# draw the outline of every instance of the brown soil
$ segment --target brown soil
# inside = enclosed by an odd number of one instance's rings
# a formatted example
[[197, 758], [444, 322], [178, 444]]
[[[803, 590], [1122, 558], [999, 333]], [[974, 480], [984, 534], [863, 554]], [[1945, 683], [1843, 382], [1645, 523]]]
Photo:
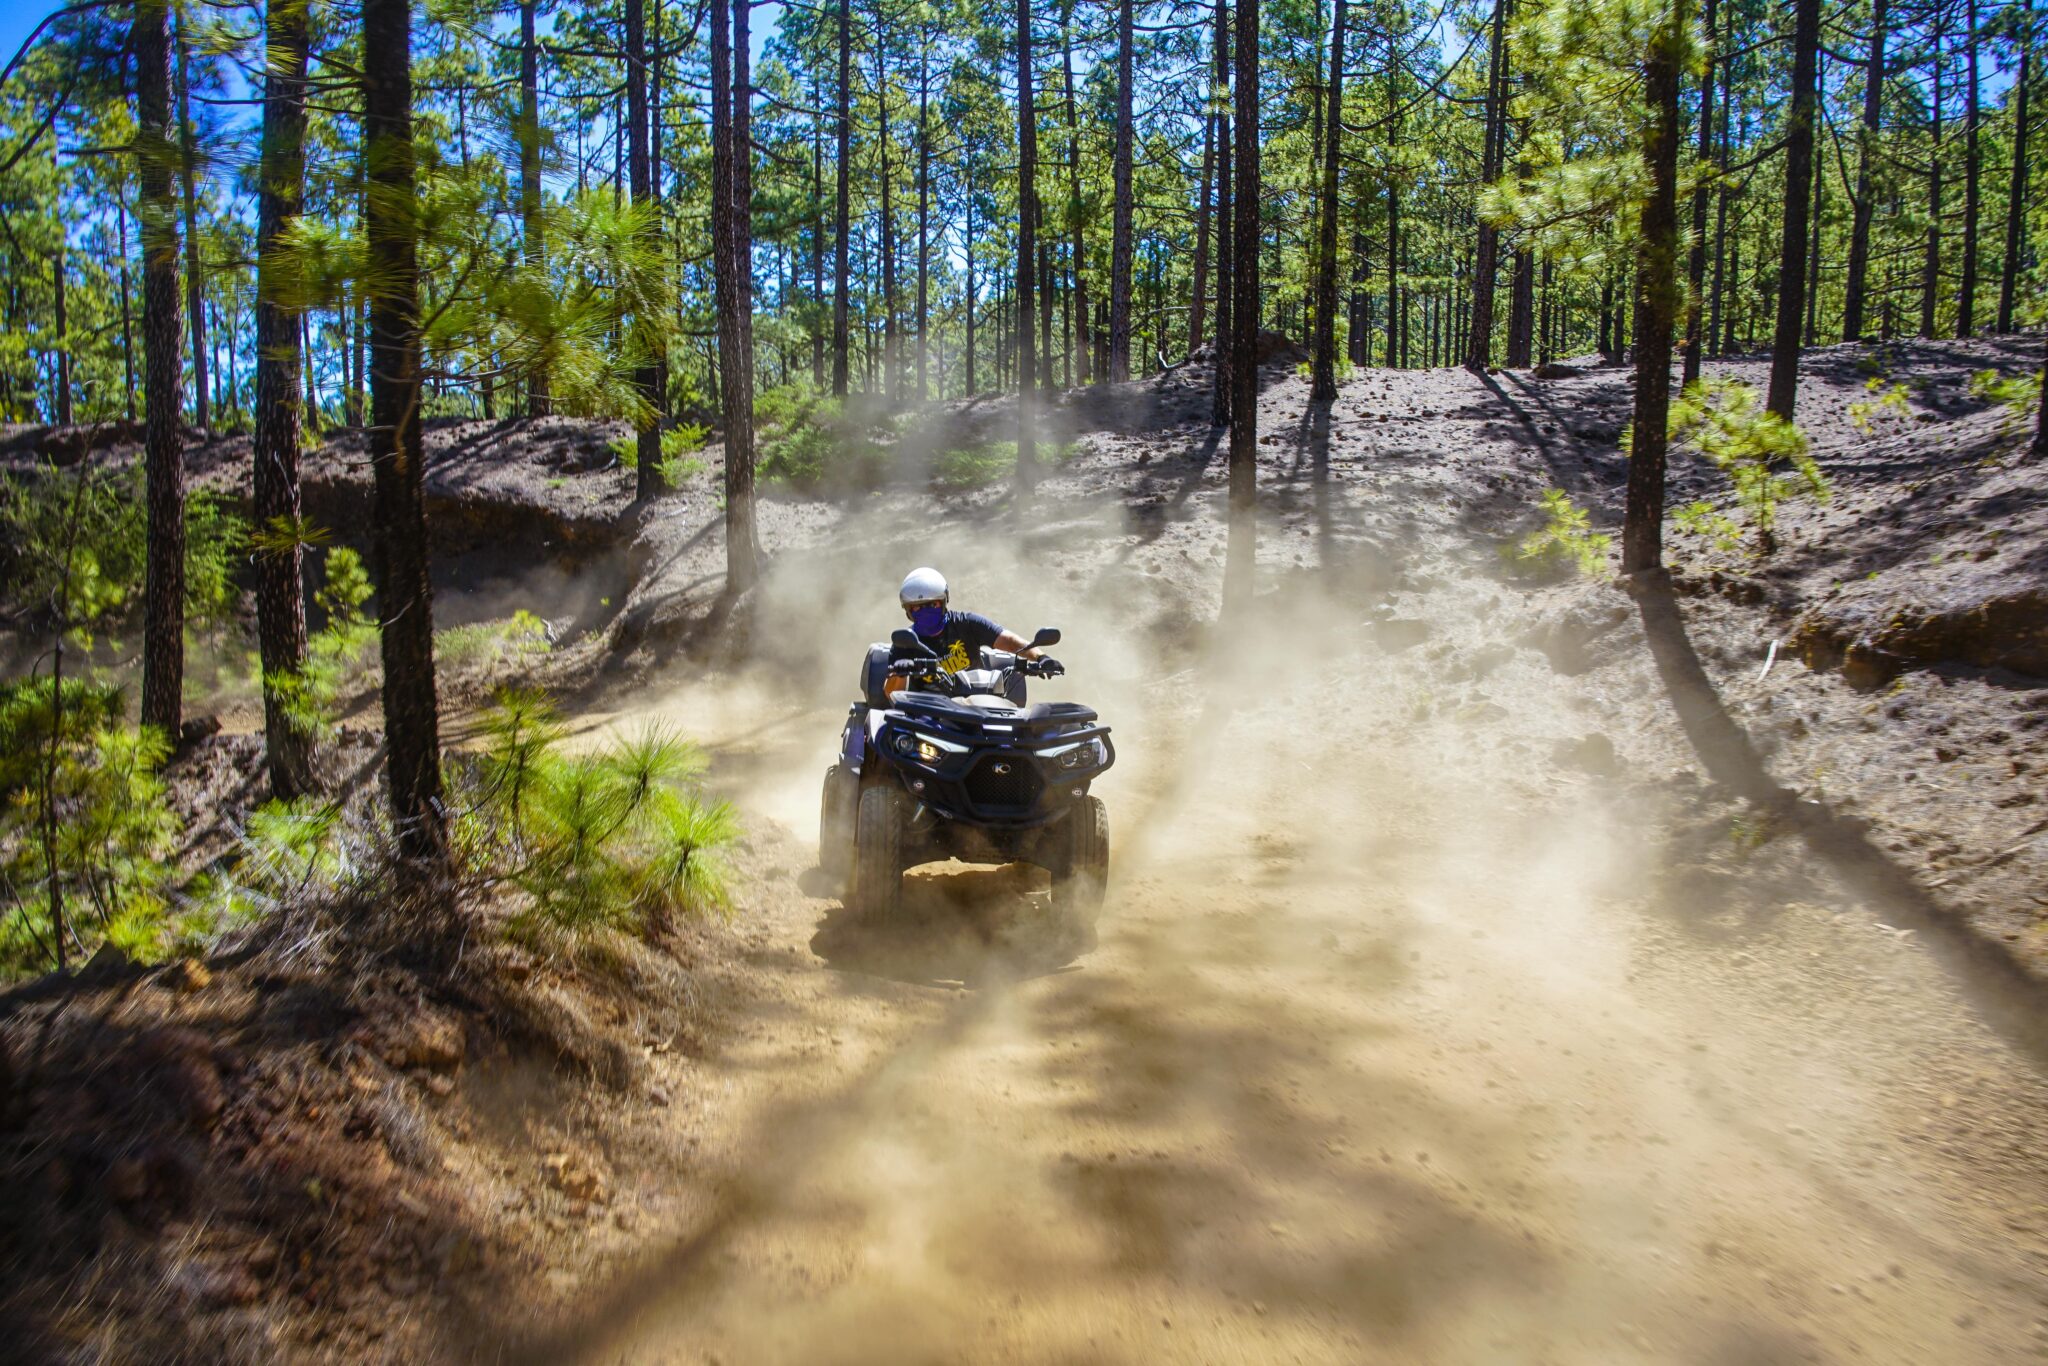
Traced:
[[[603, 634], [551, 666], [575, 681], [582, 733], [666, 719], [700, 739], [750, 822], [737, 923], [571, 953], [504, 946], [485, 924], [460, 966], [319, 926], [289, 927], [195, 988], [166, 972], [6, 1001], [13, 1189], [34, 1193], [7, 1222], [19, 1304], [59, 1305], [38, 1330], [109, 1357], [566, 1360], [2014, 1361], [2048, 1347], [2048, 1177], [2034, 1134], [2048, 1096], [2038, 998], [2024, 983], [2042, 934], [2021, 894], [2048, 884], [2027, 803], [2042, 680], [1987, 664], [1911, 655], [1879, 690], [1798, 644], [1910, 598], [1947, 505], [2012, 494], [1997, 554], [1941, 579], [1941, 603], [1999, 601], [2041, 587], [2039, 505], [1998, 484], [1996, 419], [1955, 394], [1969, 370], [2021, 360], [1990, 345], [1930, 347], [1895, 362], [1947, 416], [1876, 443], [1844, 419], [1863, 386], [1853, 352], [1821, 352], [1801, 406], [1838, 500], [1786, 518], [1770, 565], [1674, 548], [1681, 597], [1507, 576], [1499, 549], [1531, 527], [1535, 491], [1555, 483], [1612, 520], [1627, 377], [1363, 373], [1322, 420], [1279, 369], [1265, 388], [1258, 612], [1218, 628], [1224, 469], [1201, 368], [1066, 404], [1050, 419], [1081, 451], [1031, 496], [894, 488], [837, 502], [769, 497], [761, 515], [774, 569], [748, 600], [722, 601], [713, 471], [638, 523], [638, 584]], [[807, 890], [817, 795], [864, 643], [892, 627], [895, 579], [923, 561], [947, 568], [960, 602], [1022, 629], [1058, 624], [1070, 673], [1049, 695], [1090, 700], [1115, 727], [1123, 762], [1103, 780], [1118, 851], [1101, 949], [1073, 963], [1051, 948], [1042, 878], [949, 865], [917, 874], [903, 925], [863, 926]], [[1675, 502], [1711, 486], [1681, 467]]]

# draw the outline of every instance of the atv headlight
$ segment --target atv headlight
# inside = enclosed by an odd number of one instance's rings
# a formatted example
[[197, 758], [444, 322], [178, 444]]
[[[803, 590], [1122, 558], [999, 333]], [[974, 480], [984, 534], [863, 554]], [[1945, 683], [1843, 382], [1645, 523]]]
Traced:
[[1102, 742], [1098, 739], [1091, 740], [1041, 752], [1041, 757], [1054, 760], [1061, 769], [1069, 771], [1083, 770], [1099, 766], [1104, 762], [1106, 755]]
[[937, 764], [946, 753], [964, 752], [966, 747], [941, 740], [935, 737], [909, 731], [897, 731], [893, 737], [892, 746], [900, 755], [927, 764]]

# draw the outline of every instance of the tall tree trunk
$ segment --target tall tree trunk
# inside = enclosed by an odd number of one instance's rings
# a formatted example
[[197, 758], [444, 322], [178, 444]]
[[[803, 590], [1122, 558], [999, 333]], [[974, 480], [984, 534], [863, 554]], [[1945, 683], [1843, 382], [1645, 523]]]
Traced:
[[920, 78], [918, 124], [918, 247], [916, 281], [916, 399], [920, 406], [930, 399], [928, 377], [929, 355], [929, 204], [930, 144], [928, 120], [929, 106], [929, 29], [920, 25]]
[[[648, 137], [647, 54], [644, 0], [624, 0], [626, 83], [630, 192], [635, 210], [651, 214], [639, 236], [639, 247], [652, 257], [660, 253], [659, 227], [648, 208], [652, 196]], [[657, 332], [656, 303], [650, 298], [634, 302], [632, 353], [638, 358], [632, 376], [633, 388], [648, 412], [636, 422], [636, 501], [647, 502], [664, 492], [661, 464], [661, 433], [657, 409], [659, 377], [654, 355]]]
[[[653, 0], [649, 40], [649, 196], [651, 220], [648, 248], [650, 265], [658, 265], [663, 260], [667, 222], [664, 201], [664, 74], [668, 63], [663, 38], [663, 23], [666, 0]], [[680, 293], [664, 274], [661, 287], [662, 298], [649, 302], [649, 344], [651, 349], [653, 402], [657, 423], [664, 423], [671, 416], [669, 397], [669, 341], [662, 333], [662, 301]]]
[[1728, 256], [1728, 220], [1731, 193], [1726, 174], [1730, 144], [1731, 118], [1725, 101], [1720, 117], [1719, 153], [1716, 160], [1717, 172], [1713, 273], [1707, 330], [1707, 350], [1714, 355], [1723, 355], [1728, 348], [1722, 326], [1726, 283], [1732, 271]]
[[1232, 375], [1232, 410], [1228, 470], [1228, 518], [1222, 612], [1227, 616], [1241, 616], [1249, 609], [1254, 589], [1256, 549], [1256, 469], [1258, 430], [1257, 320], [1260, 315], [1259, 279], [1260, 215], [1259, 82], [1259, 0], [1238, 0], [1235, 18], [1235, 173], [1237, 182], [1233, 208], [1234, 321]]
[[127, 228], [128, 214], [124, 198], [117, 205], [117, 219], [120, 260], [119, 273], [122, 355], [124, 387], [125, 417], [132, 426], [135, 420], [135, 400], [136, 392], [132, 335], [133, 329]]
[[2005, 334], [2013, 330], [2017, 280], [2025, 237], [2026, 192], [2031, 163], [2027, 161], [2028, 106], [2032, 37], [2031, 0], [2022, 6], [2022, 34], [2020, 60], [2013, 95], [2014, 122], [2012, 164], [2009, 178], [2006, 228], [1997, 319], [1997, 330]]
[[1133, 260], [1133, 116], [1132, 93], [1133, 0], [1118, 0], [1116, 74], [1117, 83], [1113, 162], [1113, 232], [1110, 289], [1109, 381], [1117, 384], [1128, 380], [1131, 324], [1131, 279]]
[[1015, 336], [1018, 349], [1017, 454], [1016, 480], [1020, 488], [1030, 490], [1036, 479], [1034, 392], [1036, 380], [1032, 326], [1036, 264], [1037, 191], [1036, 186], [1037, 138], [1032, 51], [1031, 0], [1015, 0], [1019, 158], [1018, 201], [1018, 251], [1015, 278]]
[[1092, 321], [1086, 277], [1085, 215], [1082, 211], [1077, 108], [1073, 68], [1071, 26], [1074, 0], [1065, 0], [1062, 11], [1063, 90], [1068, 134], [1068, 219], [1074, 299], [1073, 307], [1079, 351], [1077, 382], [1085, 386], [1100, 375], [1093, 366]]
[[966, 177], [966, 219], [963, 255], [965, 260], [965, 396], [970, 399], [977, 395], [975, 313], [977, 298], [976, 292], [974, 183], [970, 172]]
[[848, 390], [849, 370], [848, 245], [849, 228], [851, 107], [850, 102], [851, 55], [850, 0], [840, 0], [838, 15], [838, 115], [836, 156], [835, 291], [833, 309], [833, 395], [844, 398]]
[[1233, 394], [1235, 279], [1233, 140], [1230, 106], [1229, 26], [1226, 0], [1214, 0], [1214, 32], [1212, 96], [1217, 132], [1217, 318], [1213, 368], [1212, 425], [1222, 426], [1230, 423]]
[[750, 230], [742, 225], [750, 216], [750, 177], [745, 168], [751, 157], [742, 126], [751, 103], [746, 85], [747, 0], [712, 0], [710, 44], [713, 158], [712, 227], [722, 406], [726, 451], [724, 479], [728, 594], [736, 595], [752, 585], [756, 570], [755, 530], [752, 503], [752, 357], [746, 325], [751, 309]]
[[1783, 231], [1781, 239], [1778, 306], [1766, 408], [1789, 421], [1794, 417], [1806, 288], [1808, 216], [1811, 210], [1817, 94], [1817, 70], [1820, 35], [1820, 0], [1795, 0], [1792, 103], [1789, 120]]
[[1975, 308], [1979, 269], [1978, 234], [1981, 214], [1979, 135], [1980, 116], [1978, 7], [1976, 0], [1967, 0], [1964, 45], [1966, 70], [1965, 149], [1965, 197], [1961, 273], [1958, 301], [1957, 337], [1968, 338], [1975, 334]]
[[880, 233], [883, 306], [883, 374], [886, 397], [892, 406], [902, 401], [902, 376], [896, 272], [897, 254], [894, 207], [892, 200], [893, 177], [890, 164], [889, 83], [885, 60], [887, 42], [878, 14], [875, 50], [875, 81], [877, 92], [880, 201]]
[[[1494, 316], [1494, 290], [1498, 270], [1499, 230], [1492, 222], [1481, 219], [1477, 231], [1469, 340], [1464, 362], [1473, 371], [1483, 371], [1491, 365]], [[1495, 0], [1491, 25], [1489, 70], [1483, 128], [1482, 179], [1489, 186], [1500, 178], [1504, 157], [1506, 89], [1508, 56], [1505, 33], [1509, 0]]]
[[738, 305], [739, 347], [728, 368], [737, 373], [737, 401], [734, 419], [728, 422], [724, 479], [728, 574], [727, 591], [736, 593], [750, 588], [758, 579], [760, 553], [755, 503], [754, 354], [752, 271], [752, 98], [750, 16], [751, 0], [732, 0], [734, 33], [732, 109], [732, 237], [734, 291]]
[[1192, 269], [1192, 283], [1189, 312], [1188, 351], [1190, 355], [1201, 346], [1204, 334], [1209, 269], [1211, 212], [1215, 163], [1214, 119], [1205, 112], [1203, 124], [1203, 162], [1198, 190], [1196, 243]]
[[369, 445], [374, 484], [371, 535], [380, 620], [388, 781], [399, 850], [408, 859], [440, 859], [446, 849], [424, 503], [416, 207], [410, 61], [410, 0], [362, 0], [364, 127], [369, 183], [366, 230], [369, 261], [371, 423]]
[[208, 358], [203, 304], [203, 284], [196, 227], [196, 200], [195, 179], [197, 156], [189, 110], [188, 54], [184, 22], [181, 18], [175, 31], [176, 83], [179, 132], [179, 159], [184, 225], [186, 309], [191, 335], [191, 363], [193, 379], [194, 424], [202, 431], [210, 433]]
[[[1803, 346], [1818, 345], [1818, 320], [1822, 275], [1822, 241], [1825, 213], [1825, 191], [1827, 180], [1827, 159], [1820, 146], [1821, 130], [1817, 127], [1815, 159], [1812, 177], [1813, 193], [1806, 255], [1805, 310]], [[1818, 66], [1817, 91], [1825, 90], [1826, 69], [1824, 61]]]
[[1317, 265], [1311, 398], [1324, 401], [1333, 400], [1337, 395], [1335, 324], [1337, 300], [1337, 254], [1338, 196], [1342, 149], [1343, 81], [1347, 0], [1335, 0], [1332, 26], [1326, 125], [1324, 134], [1320, 231]]
[[1846, 280], [1842, 341], [1853, 341], [1862, 337], [1865, 324], [1866, 298], [1875, 192], [1871, 174], [1878, 155], [1887, 41], [1887, 0], [1873, 0], [1868, 56], [1864, 65], [1865, 86], [1859, 137], [1859, 158], [1853, 200], [1851, 238]]
[[184, 475], [182, 458], [178, 230], [170, 173], [179, 156], [171, 127], [169, 46], [165, 26], [167, 0], [137, 0], [131, 41], [136, 63], [136, 149], [140, 187], [145, 373], [145, 454], [147, 517], [141, 706], [140, 719], [177, 743], [182, 718], [184, 567]]
[[1644, 129], [1644, 161], [1651, 174], [1651, 190], [1640, 211], [1635, 287], [1635, 383], [1632, 450], [1628, 465], [1621, 571], [1627, 575], [1653, 573], [1662, 567], [1661, 533], [1664, 502], [1673, 334], [1678, 304], [1678, 243], [1677, 177], [1680, 134], [1679, 102], [1686, 0], [1674, 0], [1666, 24], [1652, 36], [1644, 62], [1645, 96], [1651, 116]]
[[55, 370], [55, 418], [59, 424], [69, 426], [72, 421], [71, 348], [66, 303], [67, 247], [64, 224], [60, 221], [58, 225], [58, 242], [52, 260], [56, 341]]
[[1933, 17], [1932, 92], [1929, 160], [1928, 211], [1923, 272], [1920, 333], [1929, 339], [1938, 335], [1938, 298], [1940, 286], [1942, 246], [1941, 225], [1943, 183], [1941, 162], [1943, 113], [1943, 44], [1946, 7], [1937, 3]]
[[2036, 458], [2048, 458], [2048, 366], [2044, 366], [2039, 392], [2037, 396], [2037, 424], [2031, 451], [2032, 456]]
[[[1683, 383], [1689, 385], [1700, 378], [1703, 362], [1702, 320], [1707, 253], [1708, 183], [1704, 177], [1692, 195], [1692, 240], [1688, 264], [1689, 291], [1686, 314], [1686, 333], [1683, 362]], [[1713, 158], [1715, 93], [1717, 66], [1715, 58], [1717, 0], [1705, 0], [1702, 17], [1707, 59], [1701, 82], [1698, 152], [1701, 163], [1710, 163]]]
[[252, 437], [252, 509], [258, 529], [267, 534], [254, 555], [259, 649], [263, 684], [266, 764], [273, 796], [286, 801], [314, 790], [313, 739], [302, 706], [291, 705], [305, 681], [307, 630], [302, 580], [303, 552], [297, 529], [300, 513], [299, 452], [300, 446], [299, 319], [283, 237], [302, 212], [309, 8], [296, 0], [270, 0], [266, 13], [267, 70], [263, 110], [257, 250], [255, 421]]
[[1510, 287], [1511, 291], [1505, 364], [1511, 368], [1528, 368], [1532, 362], [1534, 333], [1534, 294], [1535, 266], [1533, 252], [1525, 247], [1515, 253]]
[[1399, 185], [1391, 179], [1387, 186], [1388, 240], [1387, 270], [1386, 274], [1388, 298], [1387, 329], [1387, 363], [1392, 368], [1405, 368], [1408, 360], [1399, 333], [1399, 321], [1402, 316], [1402, 296], [1400, 258], [1401, 237]]
[[[546, 259], [545, 226], [542, 209], [541, 129], [538, 99], [538, 46], [535, 28], [536, 0], [521, 0], [520, 88], [521, 94], [518, 134], [523, 257], [530, 270], [544, 271]], [[545, 362], [535, 364], [527, 377], [527, 408], [530, 416], [544, 416], [549, 410], [549, 380]]]
[[[815, 388], [823, 389], [825, 381], [825, 347], [823, 270], [825, 229], [825, 204], [822, 173], [822, 153], [823, 137], [821, 117], [814, 113], [812, 133], [812, 194], [814, 210], [811, 235], [812, 305], [814, 314], [811, 325], [812, 383]], [[814, 109], [822, 109], [822, 90], [814, 75], [812, 101]]]

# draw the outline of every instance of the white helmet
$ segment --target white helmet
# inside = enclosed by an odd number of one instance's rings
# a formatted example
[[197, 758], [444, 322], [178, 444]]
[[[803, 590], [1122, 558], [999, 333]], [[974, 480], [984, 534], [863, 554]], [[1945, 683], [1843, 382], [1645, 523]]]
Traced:
[[949, 601], [949, 592], [946, 580], [936, 569], [929, 567], [920, 567], [913, 570], [903, 581], [899, 590], [899, 602], [906, 607], [914, 603], [943, 602]]

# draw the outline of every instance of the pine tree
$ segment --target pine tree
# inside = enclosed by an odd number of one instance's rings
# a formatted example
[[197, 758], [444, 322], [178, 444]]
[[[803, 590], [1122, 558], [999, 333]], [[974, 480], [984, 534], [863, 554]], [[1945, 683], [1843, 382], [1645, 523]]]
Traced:
[[1235, 186], [1233, 214], [1233, 304], [1231, 421], [1228, 472], [1228, 517], [1223, 604], [1225, 615], [1240, 615], [1249, 608], [1254, 586], [1256, 550], [1256, 471], [1258, 428], [1258, 319], [1260, 315], [1260, 243], [1259, 0], [1238, 0], [1235, 18], [1234, 108], [1235, 122]]
[[177, 154], [170, 124], [170, 55], [165, 26], [167, 0], [137, 0], [130, 42], [135, 61], [136, 140], [144, 265], [145, 434], [148, 535], [144, 596], [142, 720], [176, 742], [181, 728], [184, 657], [184, 478], [180, 413], [180, 336], [177, 223], [170, 174]]
[[373, 477], [372, 564], [379, 613], [388, 783], [398, 850], [410, 860], [438, 860], [446, 851], [424, 502], [424, 460], [418, 293], [418, 214], [413, 137], [410, 0], [363, 0], [363, 116], [370, 323], [371, 464]]
[[1795, 0], [1793, 84], [1787, 140], [1786, 184], [1780, 257], [1778, 308], [1766, 409], [1790, 421], [1794, 417], [1807, 277], [1807, 229], [1812, 197], [1817, 95], [1817, 69], [1821, 21], [1820, 0]]
[[266, 10], [267, 68], [262, 125], [256, 318], [255, 428], [252, 439], [252, 508], [260, 532], [255, 557], [259, 650], [264, 688], [266, 762], [273, 796], [286, 801], [314, 790], [311, 728], [302, 696], [307, 658], [299, 472], [300, 420], [300, 274], [286, 237], [303, 209], [309, 14], [304, 0], [270, 0]]
[[1325, 134], [1312, 360], [1312, 399], [1323, 401], [1333, 400], [1337, 395], [1335, 335], [1338, 199], [1343, 140], [1343, 85], [1347, 0], [1335, 0], [1329, 71], [1327, 128]]

